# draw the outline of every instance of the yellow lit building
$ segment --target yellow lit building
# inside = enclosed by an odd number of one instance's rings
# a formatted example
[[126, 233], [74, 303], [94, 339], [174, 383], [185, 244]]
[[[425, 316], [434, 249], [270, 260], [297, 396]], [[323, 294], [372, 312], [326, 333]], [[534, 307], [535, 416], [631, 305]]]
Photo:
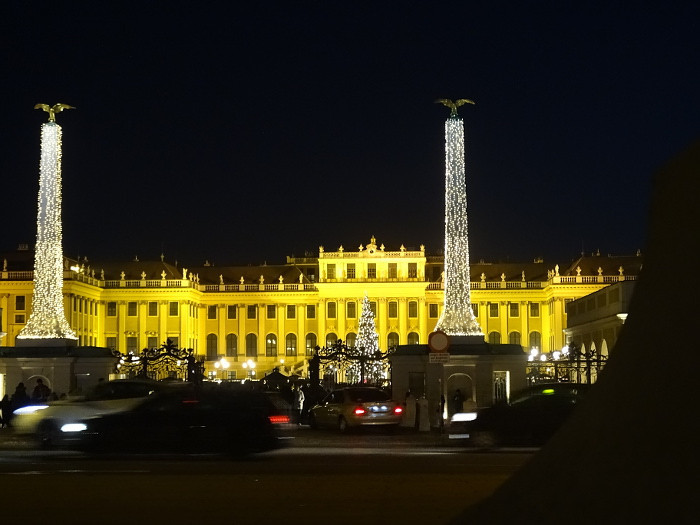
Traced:
[[[374, 311], [381, 350], [400, 344], [425, 344], [438, 321], [443, 302], [443, 256], [428, 256], [423, 245], [418, 249], [386, 248], [372, 238], [369, 243], [350, 250], [327, 251], [321, 246], [317, 257], [287, 257], [286, 264], [255, 266], [216, 266], [182, 267], [162, 261], [101, 262], [64, 260], [64, 304], [69, 323], [79, 338], [78, 345], [114, 348], [123, 353], [157, 347], [169, 338], [181, 348], [192, 348], [204, 358], [208, 376], [230, 379], [254, 376], [260, 377], [277, 367], [304, 373], [314, 347], [326, 345], [339, 338], [352, 345], [357, 333], [362, 299], [367, 293]], [[617, 282], [635, 279], [641, 267], [642, 256], [584, 256], [567, 265], [548, 265], [539, 260], [528, 263], [491, 263], [480, 261], [471, 265], [472, 305], [487, 342], [521, 344], [526, 350], [536, 346], [540, 352], [550, 352], [566, 345], [566, 304]], [[1, 346], [12, 347], [31, 313], [33, 284], [33, 253], [25, 246], [3, 256], [0, 280]]]

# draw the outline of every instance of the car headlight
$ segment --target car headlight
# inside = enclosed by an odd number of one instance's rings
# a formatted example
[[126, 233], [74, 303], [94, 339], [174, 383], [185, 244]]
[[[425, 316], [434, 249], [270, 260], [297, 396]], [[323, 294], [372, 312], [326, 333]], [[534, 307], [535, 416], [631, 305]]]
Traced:
[[20, 415], [33, 414], [41, 410], [48, 408], [48, 405], [30, 405], [19, 408], [13, 411], [13, 415]]
[[472, 421], [476, 420], [477, 416], [477, 412], [460, 412], [462, 413], [457, 413], [452, 416], [451, 421], [454, 422], [461, 422]]
[[87, 430], [87, 426], [83, 423], [68, 423], [61, 426], [60, 430], [65, 433], [83, 432]]

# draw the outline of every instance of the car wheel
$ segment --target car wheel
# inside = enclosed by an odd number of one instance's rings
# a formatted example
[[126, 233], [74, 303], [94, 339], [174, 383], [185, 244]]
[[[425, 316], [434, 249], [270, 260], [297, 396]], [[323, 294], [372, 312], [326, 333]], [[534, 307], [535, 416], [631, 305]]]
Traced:
[[308, 420], [310, 428], [314, 429], [318, 429], [318, 423], [313, 413], [309, 413], [308, 418]]
[[341, 416], [338, 420], [338, 430], [341, 432], [347, 432], [348, 428], [348, 426], [347, 422], [345, 418]]
[[470, 440], [473, 446], [477, 448], [484, 449], [490, 449], [495, 448], [497, 444], [497, 440], [494, 432], [486, 430], [478, 430], [471, 433]]
[[42, 420], [38, 426], [37, 431], [37, 435], [40, 447], [43, 449], [49, 449], [54, 448], [60, 443], [60, 434], [56, 424], [52, 421], [48, 420]]

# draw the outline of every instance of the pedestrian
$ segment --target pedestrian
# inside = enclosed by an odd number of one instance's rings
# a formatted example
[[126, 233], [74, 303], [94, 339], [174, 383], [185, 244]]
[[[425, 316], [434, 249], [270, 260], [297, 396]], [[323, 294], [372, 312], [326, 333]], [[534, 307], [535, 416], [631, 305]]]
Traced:
[[10, 399], [8, 394], [5, 394], [0, 403], [0, 428], [4, 428], [9, 426], [10, 414]]
[[50, 388], [44, 384], [42, 379], [39, 377], [36, 381], [36, 385], [32, 393], [32, 400], [46, 402], [51, 392]]
[[305, 397], [304, 393], [300, 386], [296, 386], [294, 394], [294, 407], [297, 425], [301, 425], [301, 419], [304, 405]]
[[463, 410], [463, 404], [464, 398], [462, 394], [460, 389], [457, 389], [454, 394], [452, 399], [453, 403], [452, 414], [462, 412]]
[[402, 420], [399, 426], [414, 428], [416, 423], [416, 398], [409, 389], [405, 396], [404, 407], [404, 412]]

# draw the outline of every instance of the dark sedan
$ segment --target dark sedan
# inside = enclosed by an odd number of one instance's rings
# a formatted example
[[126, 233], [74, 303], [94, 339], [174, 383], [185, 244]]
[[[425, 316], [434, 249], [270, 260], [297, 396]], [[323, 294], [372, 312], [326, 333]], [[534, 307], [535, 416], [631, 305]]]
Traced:
[[275, 449], [281, 445], [279, 428], [289, 424], [289, 415], [280, 412], [265, 393], [211, 386], [206, 388], [184, 388], [160, 393], [150, 396], [128, 411], [88, 418], [63, 425], [64, 441], [69, 447], [98, 452], [135, 452], [220, 453], [239, 455]]
[[461, 439], [478, 448], [490, 448], [500, 446], [541, 446], [553, 435], [569, 416], [588, 390], [589, 385], [570, 383], [548, 383], [535, 385], [513, 395], [509, 403], [500, 403], [488, 408], [482, 409], [470, 414], [455, 414], [448, 428], [448, 434], [451, 439]]

